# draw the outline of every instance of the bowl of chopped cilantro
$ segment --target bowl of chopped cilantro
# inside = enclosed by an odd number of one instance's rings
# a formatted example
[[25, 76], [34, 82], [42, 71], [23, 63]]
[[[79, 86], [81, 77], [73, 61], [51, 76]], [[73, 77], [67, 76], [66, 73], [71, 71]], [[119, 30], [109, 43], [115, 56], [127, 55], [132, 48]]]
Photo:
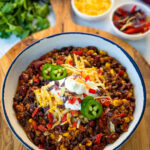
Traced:
[[47, 28], [51, 25], [50, 24], [47, 18], [48, 15], [50, 11], [50, 7], [49, 6], [50, 4], [48, 0], [12, 0], [8, 2], [8, 1], [5, 0], [0, 2], [0, 38], [8, 38], [13, 34], [22, 39], [34, 33]]

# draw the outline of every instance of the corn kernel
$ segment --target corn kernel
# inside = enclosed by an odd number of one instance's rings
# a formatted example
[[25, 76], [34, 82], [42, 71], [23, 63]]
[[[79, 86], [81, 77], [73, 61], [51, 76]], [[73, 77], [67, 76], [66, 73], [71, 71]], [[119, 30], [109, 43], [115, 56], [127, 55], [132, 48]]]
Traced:
[[115, 73], [114, 69], [111, 69], [110, 72], [113, 76]]
[[113, 100], [112, 103], [115, 107], [116, 105], [116, 107], [121, 105], [122, 103], [122, 101], [120, 100]]
[[92, 144], [92, 143], [89, 139], [86, 144], [86, 146], [91, 146]]
[[91, 54], [95, 53], [94, 52], [94, 50], [90, 50], [86, 53]]
[[133, 120], [134, 119], [133, 116], [130, 116], [130, 120]]
[[31, 117], [29, 120], [29, 123], [33, 122], [32, 121]]
[[124, 99], [121, 101], [126, 102], [127, 102], [127, 99]]
[[75, 130], [77, 129], [74, 127], [69, 127], [68, 130], [70, 130], [68, 131]]
[[55, 135], [53, 134], [52, 134], [49, 136], [53, 139], [55, 139]]
[[125, 110], [125, 107], [123, 106], [121, 106], [121, 110]]
[[129, 123], [130, 121], [129, 117], [125, 117], [124, 120], [126, 123]]
[[60, 146], [60, 150], [67, 150], [67, 148], [65, 148], [63, 144]]
[[126, 83], [124, 82], [126, 81], [122, 80], [122, 84]]
[[106, 52], [102, 50], [100, 50], [99, 53], [103, 55], [107, 55], [107, 52]]
[[110, 67], [110, 63], [106, 62], [105, 65], [105, 67]]
[[66, 137], [69, 136], [69, 133], [67, 132], [62, 135]]

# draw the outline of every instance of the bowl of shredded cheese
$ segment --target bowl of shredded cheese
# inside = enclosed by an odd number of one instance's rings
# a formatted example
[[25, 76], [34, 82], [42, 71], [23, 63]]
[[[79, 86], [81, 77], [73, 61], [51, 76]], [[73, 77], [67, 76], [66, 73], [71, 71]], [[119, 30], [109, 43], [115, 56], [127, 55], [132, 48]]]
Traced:
[[111, 9], [113, 5], [113, 0], [71, 0], [72, 9], [74, 10], [75, 14], [83, 19], [87, 20], [92, 21], [101, 19], [107, 16]]

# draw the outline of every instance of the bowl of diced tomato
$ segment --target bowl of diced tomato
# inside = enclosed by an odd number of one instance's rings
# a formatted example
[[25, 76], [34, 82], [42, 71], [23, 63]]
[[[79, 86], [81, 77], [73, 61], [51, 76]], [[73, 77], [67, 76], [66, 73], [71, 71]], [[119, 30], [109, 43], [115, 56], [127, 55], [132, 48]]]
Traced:
[[112, 12], [111, 17], [110, 16], [112, 26], [114, 30], [120, 37], [131, 40], [136, 40], [141, 39], [147, 36], [150, 32], [150, 9], [145, 5], [141, 3], [137, 2], [127, 2], [129, 3], [124, 3], [116, 7]]

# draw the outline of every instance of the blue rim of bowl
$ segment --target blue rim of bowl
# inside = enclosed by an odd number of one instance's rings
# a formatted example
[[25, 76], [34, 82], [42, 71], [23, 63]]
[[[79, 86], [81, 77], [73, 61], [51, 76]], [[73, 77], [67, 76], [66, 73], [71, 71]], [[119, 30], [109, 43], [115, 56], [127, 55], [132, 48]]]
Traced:
[[10, 122], [5, 109], [4, 98], [4, 91], [7, 78], [8, 75], [13, 65], [16, 61], [18, 57], [32, 46], [35, 45], [35, 44], [40, 42], [41, 40], [52, 38], [56, 36], [64, 35], [69, 34], [67, 35], [72, 34], [77, 34], [93, 36], [99, 38], [100, 38], [118, 47], [128, 58], [136, 70], [141, 82], [143, 89], [144, 99], [144, 103], [142, 112], [140, 117], [137, 123], [132, 131], [126, 138], [123, 142], [113, 149], [115, 150], [122, 146], [129, 138], [134, 132], [138, 126], [143, 116], [145, 110], [146, 102], [146, 90], [143, 78], [141, 73], [137, 65], [130, 55], [122, 48], [119, 45], [108, 39], [100, 36], [98, 35], [88, 33], [78, 32], [66, 32], [64, 33], [60, 33], [49, 36], [39, 40], [33, 43], [26, 48], [18, 54], [11, 64], [5, 76], [2, 88], [2, 106], [5, 118], [9, 127], [13, 133], [18, 139], [21, 143], [25, 145], [28, 149], [33, 150], [34, 150], [33, 148], [28, 145], [28, 144], [24, 142], [20, 136], [16, 133]]

